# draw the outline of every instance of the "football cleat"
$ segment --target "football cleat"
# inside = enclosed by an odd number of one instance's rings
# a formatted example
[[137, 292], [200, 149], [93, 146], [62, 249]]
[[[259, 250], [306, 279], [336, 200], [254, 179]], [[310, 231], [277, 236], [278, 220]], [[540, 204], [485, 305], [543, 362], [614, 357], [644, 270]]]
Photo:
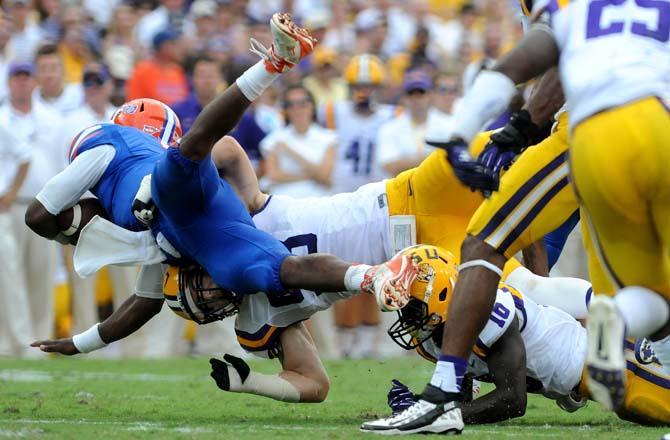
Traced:
[[603, 295], [595, 295], [589, 305], [589, 316], [587, 324], [588, 341], [587, 364], [588, 381], [587, 385], [593, 399], [601, 403], [609, 410], [617, 410], [623, 405], [624, 401], [626, 363], [623, 352], [623, 346], [625, 335], [625, 327], [622, 319], [619, 314], [613, 298]]
[[410, 299], [410, 291], [411, 285], [418, 274], [417, 268], [410, 257], [406, 255], [398, 254], [390, 260], [383, 264], [371, 267], [365, 275], [361, 286], [361, 290], [374, 295], [381, 311], [397, 311], [406, 305]]
[[264, 61], [265, 67], [268, 72], [275, 73], [283, 73], [293, 68], [302, 59], [313, 51], [316, 41], [306, 30], [296, 25], [293, 20], [290, 14], [284, 13], [275, 13], [272, 17], [270, 23], [273, 40], [271, 47], [267, 48], [257, 40], [253, 38], [250, 39], [251, 46], [250, 51], [260, 56]]
[[406, 435], [418, 433], [460, 434], [464, 428], [464, 424], [461, 411], [460, 402], [454, 401], [440, 402], [444, 397], [444, 391], [429, 384], [421, 395], [421, 399], [405, 410], [391, 417], [363, 423], [360, 430], [364, 432], [369, 432], [386, 435]]

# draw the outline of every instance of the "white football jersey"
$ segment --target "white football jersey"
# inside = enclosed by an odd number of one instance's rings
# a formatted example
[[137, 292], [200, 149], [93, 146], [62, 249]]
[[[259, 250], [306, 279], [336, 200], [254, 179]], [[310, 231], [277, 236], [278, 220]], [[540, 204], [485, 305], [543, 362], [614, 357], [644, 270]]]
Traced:
[[395, 111], [395, 107], [387, 105], [378, 105], [375, 109], [374, 113], [368, 116], [361, 115], [355, 112], [353, 103], [348, 101], [335, 104], [333, 110], [334, 128], [337, 134], [338, 144], [333, 174], [333, 192], [337, 193], [353, 191], [362, 185], [383, 179], [384, 175], [377, 159], [376, 143], [377, 135], [381, 125], [393, 118]]
[[[516, 316], [526, 351], [527, 376], [542, 382], [544, 394], [567, 395], [580, 381], [586, 357], [587, 339], [586, 330], [572, 317], [559, 309], [549, 306], [541, 306], [526, 297], [521, 298], [512, 294], [510, 289], [502, 287], [497, 290], [496, 300], [489, 320], [478, 338], [475, 352], [469, 360], [468, 372], [478, 377], [489, 373], [486, 361], [486, 352], [505, 332]], [[423, 343], [424, 350], [430, 355], [436, 358], [440, 355], [440, 349], [432, 339]]]
[[332, 254], [349, 261], [368, 264], [379, 264], [392, 257], [389, 242], [389, 217], [385, 180], [363, 186], [354, 192], [323, 197], [297, 198], [281, 195], [272, 195], [263, 209], [252, 216], [257, 228], [269, 233], [284, 243], [291, 252], [297, 255], [319, 252]]
[[[297, 198], [273, 194], [262, 210], [253, 215], [253, 220], [258, 228], [269, 233], [284, 243], [293, 254], [302, 255], [318, 252], [333, 254], [345, 260], [373, 265], [382, 263], [392, 257], [389, 239], [389, 217], [385, 181], [363, 185], [358, 191], [326, 197]], [[245, 295], [236, 319], [235, 329], [238, 335], [259, 335], [265, 331], [269, 331], [268, 326], [285, 327], [308, 318], [318, 311], [328, 309], [335, 301], [353, 296], [351, 292], [327, 293], [295, 290], [282, 296], [270, 298], [265, 294]], [[254, 355], [268, 357], [268, 350], [253, 350]]]
[[643, 2], [639, 0], [622, 0], [609, 2], [588, 0], [578, 1], [541, 0], [534, 5], [534, 11], [547, 13], [554, 36], [561, 51], [560, 68], [562, 84], [570, 110], [570, 123], [573, 127], [582, 120], [605, 109], [622, 105], [648, 96], [667, 97], [670, 92], [670, 0]]

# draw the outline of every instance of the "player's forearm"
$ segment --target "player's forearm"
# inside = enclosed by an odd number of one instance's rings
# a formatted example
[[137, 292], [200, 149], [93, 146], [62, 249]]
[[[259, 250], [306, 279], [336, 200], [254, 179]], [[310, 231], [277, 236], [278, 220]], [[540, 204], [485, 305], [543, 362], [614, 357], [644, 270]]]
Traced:
[[99, 326], [98, 330], [103, 341], [108, 344], [124, 338], [135, 332], [145, 324], [160, 311], [163, 303], [163, 299], [155, 299], [140, 297], [136, 295], [132, 295], [116, 310], [104, 321]]
[[559, 57], [559, 51], [550, 29], [543, 25], [538, 25], [530, 30], [519, 43], [516, 47], [501, 58], [491, 70], [502, 73], [508, 77], [516, 84], [520, 84], [530, 80], [543, 73], [553, 66], [557, 65]]
[[25, 223], [32, 231], [41, 236], [50, 240], [54, 239], [60, 232], [60, 229], [58, 219], [58, 215], [53, 215], [36, 199], [34, 199], [27, 209], [25, 215]]
[[560, 109], [563, 105], [565, 101], [559, 75], [558, 68], [554, 67], [545, 73], [533, 88], [532, 92], [524, 108], [529, 112], [532, 121], [535, 125], [541, 126], [552, 120], [554, 116]]
[[195, 121], [192, 127], [182, 140], [180, 150], [187, 157], [193, 160], [202, 160], [209, 154], [214, 144], [236, 126], [244, 112], [251, 102], [244, 95], [237, 85], [233, 84], [204, 108]]
[[463, 404], [462, 411], [464, 422], [470, 424], [481, 424], [498, 422], [525, 415], [526, 403], [525, 393], [522, 399], [510, 392], [499, 390], [497, 387], [495, 390], [479, 398]]

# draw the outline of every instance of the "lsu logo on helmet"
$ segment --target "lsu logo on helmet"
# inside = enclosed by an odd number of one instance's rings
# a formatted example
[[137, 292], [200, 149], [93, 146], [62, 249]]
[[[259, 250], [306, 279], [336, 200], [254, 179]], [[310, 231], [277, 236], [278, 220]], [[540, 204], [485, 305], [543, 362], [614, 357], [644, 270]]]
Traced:
[[406, 306], [397, 312], [399, 317], [388, 330], [388, 334], [398, 345], [407, 350], [413, 349], [417, 347], [431, 336], [435, 327], [446, 321], [448, 309], [456, 283], [458, 271], [455, 256], [449, 252], [438, 247], [427, 245], [417, 245], [404, 249], [401, 253], [410, 257], [417, 267], [419, 274], [412, 283], [410, 289], [410, 299]]

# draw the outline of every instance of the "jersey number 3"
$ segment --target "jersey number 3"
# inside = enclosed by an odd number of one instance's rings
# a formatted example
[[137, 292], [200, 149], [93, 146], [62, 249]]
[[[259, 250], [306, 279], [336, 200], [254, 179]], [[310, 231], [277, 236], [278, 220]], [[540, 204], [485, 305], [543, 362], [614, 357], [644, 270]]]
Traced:
[[624, 5], [628, 0], [593, 0], [589, 5], [587, 23], [586, 38], [590, 39], [612, 34], [624, 33], [629, 21], [631, 34], [654, 39], [662, 43], [670, 41], [670, 2], [667, 0], [635, 0], [635, 4], [640, 8], [648, 11], [646, 15], [650, 12], [657, 11], [657, 20], [649, 19], [645, 21], [639, 21], [630, 17], [626, 20], [603, 20], [603, 16], [608, 7], [619, 7]]

